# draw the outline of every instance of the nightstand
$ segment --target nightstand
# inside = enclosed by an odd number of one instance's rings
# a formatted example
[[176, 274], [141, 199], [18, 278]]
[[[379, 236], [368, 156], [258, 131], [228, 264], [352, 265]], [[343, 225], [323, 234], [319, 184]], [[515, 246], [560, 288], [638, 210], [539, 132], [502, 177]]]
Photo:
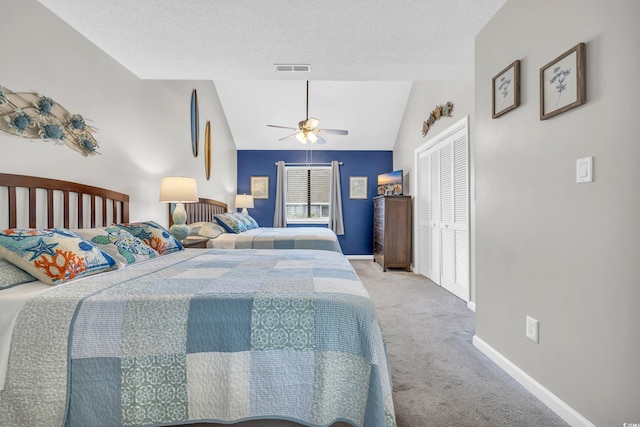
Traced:
[[201, 237], [189, 238], [189, 237], [185, 239], [185, 240], [181, 242], [184, 248], [207, 248], [207, 243], [209, 239], [207, 238], [199, 238]]

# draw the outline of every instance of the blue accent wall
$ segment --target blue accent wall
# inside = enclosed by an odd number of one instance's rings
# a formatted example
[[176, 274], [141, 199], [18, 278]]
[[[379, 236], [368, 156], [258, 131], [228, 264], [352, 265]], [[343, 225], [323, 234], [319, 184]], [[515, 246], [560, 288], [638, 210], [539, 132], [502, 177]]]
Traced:
[[[338, 237], [344, 255], [372, 255], [373, 214], [373, 199], [377, 192], [377, 174], [393, 171], [393, 151], [312, 151], [313, 163], [328, 163], [334, 160], [344, 162], [340, 169], [345, 235]], [[276, 169], [275, 163], [280, 160], [290, 163], [305, 163], [309, 161], [310, 152], [302, 150], [237, 150], [237, 194], [251, 194], [250, 186], [251, 176], [269, 176], [269, 199], [255, 199], [253, 209], [249, 209], [249, 213], [262, 227], [272, 227], [275, 205]], [[350, 176], [368, 176], [368, 199], [349, 199], [349, 180]], [[304, 225], [288, 225], [291, 227]]]

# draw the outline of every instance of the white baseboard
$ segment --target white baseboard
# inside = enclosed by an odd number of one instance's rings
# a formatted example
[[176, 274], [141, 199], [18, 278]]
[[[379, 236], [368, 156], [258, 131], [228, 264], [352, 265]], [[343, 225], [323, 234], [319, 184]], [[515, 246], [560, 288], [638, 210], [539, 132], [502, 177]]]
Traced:
[[593, 424], [550, 391], [544, 387], [529, 375], [476, 335], [474, 335], [472, 341], [474, 346], [477, 348], [535, 396], [564, 420], [573, 427], [595, 427]]
[[346, 255], [346, 258], [350, 260], [373, 260], [373, 255]]
[[467, 308], [468, 308], [475, 313], [476, 311], [476, 306], [475, 302], [469, 301], [467, 303]]

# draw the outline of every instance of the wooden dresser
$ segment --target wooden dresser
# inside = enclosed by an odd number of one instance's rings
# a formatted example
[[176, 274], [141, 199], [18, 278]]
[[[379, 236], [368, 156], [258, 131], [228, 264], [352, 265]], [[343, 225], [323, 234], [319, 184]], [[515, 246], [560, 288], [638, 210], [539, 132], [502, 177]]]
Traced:
[[379, 196], [374, 198], [374, 215], [373, 248], [374, 262], [378, 262], [385, 272], [388, 268], [403, 268], [410, 272], [411, 242], [411, 196]]

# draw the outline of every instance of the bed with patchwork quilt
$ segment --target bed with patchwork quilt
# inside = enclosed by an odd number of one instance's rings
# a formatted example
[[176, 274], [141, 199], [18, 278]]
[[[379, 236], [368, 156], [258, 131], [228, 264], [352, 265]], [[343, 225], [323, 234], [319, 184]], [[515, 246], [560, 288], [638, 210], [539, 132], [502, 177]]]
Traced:
[[222, 233], [207, 242], [208, 248], [243, 249], [304, 249], [327, 250], [342, 253], [342, 251], [336, 234], [330, 229], [321, 227], [303, 227], [277, 228], [262, 227], [254, 229], [248, 230], [238, 233]]
[[324, 250], [191, 249], [178, 251], [113, 271], [89, 276], [55, 286], [26, 300], [15, 321], [4, 388], [0, 393], [0, 426], [147, 426], [184, 425], [199, 422], [231, 423], [257, 419], [289, 420], [308, 426], [328, 426], [341, 421], [355, 426], [378, 427], [395, 426], [390, 374], [383, 338], [372, 301], [344, 255]]
[[[283, 228], [261, 227], [255, 219], [247, 213], [227, 212], [227, 205], [219, 201], [199, 198], [199, 202], [184, 204], [191, 238], [208, 238], [207, 247], [212, 248], [235, 249], [307, 249], [328, 250], [342, 253], [338, 237], [334, 231], [326, 227], [320, 226], [290, 226]], [[169, 225], [173, 223], [172, 213], [175, 205], [169, 204]]]

